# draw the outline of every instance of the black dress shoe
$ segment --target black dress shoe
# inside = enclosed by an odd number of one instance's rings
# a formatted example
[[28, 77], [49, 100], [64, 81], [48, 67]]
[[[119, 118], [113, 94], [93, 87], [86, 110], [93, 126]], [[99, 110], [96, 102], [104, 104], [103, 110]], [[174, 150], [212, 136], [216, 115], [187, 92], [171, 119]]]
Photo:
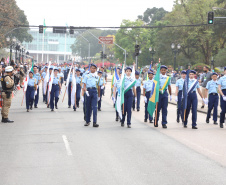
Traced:
[[198, 129], [197, 126], [192, 126], [192, 129]]
[[209, 119], [206, 119], [206, 123], [209, 123]]
[[153, 123], [153, 120], [149, 120], [149, 123]]
[[32, 110], [32, 106], [30, 106], [30, 110]]
[[71, 108], [71, 106], [68, 106], [68, 108]]
[[29, 112], [29, 109], [27, 109], [27, 112]]
[[4, 118], [3, 117], [1, 122], [3, 123], [7, 123], [7, 120]]
[[118, 118], [116, 118], [115, 121], [118, 121]]
[[176, 120], [178, 124], [180, 121], [179, 119]]
[[58, 109], [58, 106], [55, 106], [56, 109]]
[[49, 108], [49, 105], [46, 107]]
[[121, 127], [124, 127], [124, 123], [122, 121], [121, 123]]
[[223, 123], [220, 123], [220, 128], [224, 128]]
[[73, 110], [76, 111], [76, 109]]
[[147, 122], [147, 119], [144, 119], [144, 122]]
[[218, 125], [217, 121], [214, 121], [214, 125]]
[[36, 106], [38, 105], [34, 106], [34, 108], [39, 108]]
[[131, 128], [131, 125], [127, 125], [128, 128]]
[[141, 111], [139, 110], [141, 109], [137, 109], [137, 112]]
[[204, 105], [202, 105], [201, 108], [202, 110], [204, 107]]
[[51, 111], [54, 111], [54, 109], [51, 109]]
[[168, 125], [164, 124], [163, 123], [162, 128], [166, 129], [168, 127], [166, 126]]
[[87, 123], [83, 126], [89, 126], [90, 124], [91, 123]]
[[187, 125], [184, 125], [184, 128], [187, 128]]
[[15, 121], [11, 120], [7, 119], [9, 118], [5, 118], [5, 121], [7, 121], [7, 123], [13, 123]]
[[79, 108], [79, 105], [77, 105], [77, 108]]
[[99, 125], [98, 124], [94, 122], [93, 125], [93, 127], [99, 127]]
[[101, 109], [98, 109], [98, 111], [101, 111]]

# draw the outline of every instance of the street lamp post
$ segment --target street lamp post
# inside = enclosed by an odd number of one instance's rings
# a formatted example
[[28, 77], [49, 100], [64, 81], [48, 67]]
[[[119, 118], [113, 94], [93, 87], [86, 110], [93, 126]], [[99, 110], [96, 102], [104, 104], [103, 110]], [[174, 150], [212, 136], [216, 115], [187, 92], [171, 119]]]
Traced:
[[181, 50], [181, 45], [179, 44], [176, 46], [173, 42], [171, 45], [172, 52], [174, 53], [174, 71], [176, 68], [176, 57], [177, 53], [179, 53], [180, 48]]
[[16, 40], [15, 38], [10, 39], [12, 38], [8, 37], [7, 36], [6, 41], [10, 43], [10, 61], [9, 59], [10, 63], [12, 59], [12, 51], [14, 44], [15, 46]]
[[154, 64], [154, 58], [153, 57], [156, 52], [154, 48], [150, 47], [149, 49], [150, 53], [152, 56], [151, 62], [152, 61]]

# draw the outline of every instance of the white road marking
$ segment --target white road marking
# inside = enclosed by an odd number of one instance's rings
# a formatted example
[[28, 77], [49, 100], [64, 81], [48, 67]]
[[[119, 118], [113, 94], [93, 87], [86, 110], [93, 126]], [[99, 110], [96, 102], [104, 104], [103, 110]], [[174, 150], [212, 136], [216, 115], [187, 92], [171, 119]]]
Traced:
[[65, 146], [67, 153], [68, 156], [72, 156], [72, 152], [67, 138], [66, 135], [62, 135], [62, 136]]

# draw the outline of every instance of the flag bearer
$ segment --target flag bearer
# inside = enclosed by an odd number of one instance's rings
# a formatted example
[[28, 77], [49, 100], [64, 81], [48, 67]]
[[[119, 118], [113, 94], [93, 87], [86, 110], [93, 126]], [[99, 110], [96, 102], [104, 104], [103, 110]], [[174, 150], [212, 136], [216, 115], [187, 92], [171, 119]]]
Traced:
[[[79, 105], [81, 90], [81, 80], [82, 78], [80, 74], [80, 69], [76, 69], [76, 107], [80, 108], [79, 107]], [[75, 105], [74, 107], [73, 107], [76, 112], [76, 110]]]
[[133, 109], [134, 111], [136, 106], [138, 113], [140, 109], [140, 104], [141, 90], [142, 78], [139, 77], [140, 73], [137, 71], [135, 72], [136, 84], [135, 84], [137, 99], [137, 103], [135, 103], [135, 99], [134, 97], [133, 104]]
[[[48, 94], [49, 90], [48, 92], [49, 86], [49, 82], [47, 83], [46, 94], [46, 104], [47, 104], [49, 96], [49, 92]], [[53, 71], [53, 68], [55, 67], [51, 66], [50, 65], [49, 72], [49, 78], [50, 78]], [[47, 108], [49, 108], [49, 104], [48, 102]]]
[[54, 111], [54, 97], [55, 99], [55, 108], [58, 109], [57, 103], [58, 103], [60, 91], [61, 89], [61, 83], [59, 75], [58, 77], [58, 72], [59, 70], [58, 69], [54, 69], [54, 76], [52, 84], [52, 87], [50, 95], [50, 105], [51, 111]]
[[162, 110], [162, 126], [163, 128], [167, 128], [167, 116], [168, 98], [168, 94], [167, 89], [168, 89], [170, 96], [170, 101], [172, 100], [171, 87], [170, 76], [169, 78], [166, 74], [168, 68], [164, 65], [163, 64], [160, 68], [160, 73], [159, 95], [159, 101], [157, 109], [157, 124], [154, 126], [158, 127], [158, 123], [159, 119], [160, 110]]
[[33, 73], [31, 70], [29, 73], [29, 77], [27, 86], [26, 95], [26, 108], [28, 113], [30, 108], [31, 111], [32, 109], [32, 108], [34, 100], [35, 90], [37, 90], [37, 87], [36, 78], [33, 77]]
[[41, 75], [42, 81], [43, 86], [42, 84], [43, 88], [43, 102], [46, 102], [46, 95], [44, 91], [44, 80], [47, 73], [47, 70], [48, 68], [49, 67], [45, 66], [45, 71], [43, 71]]
[[198, 102], [197, 98], [196, 89], [197, 89], [199, 94], [203, 101], [204, 101], [204, 99], [200, 89], [199, 82], [194, 78], [196, 73], [194, 70], [191, 70], [189, 74], [188, 89], [187, 95], [188, 93], [187, 100], [187, 106], [186, 111], [184, 124], [184, 128], [187, 128], [187, 120], [191, 109], [192, 111], [192, 129], [198, 129], [197, 126], [196, 121], [197, 123], [197, 108]]
[[[134, 93], [135, 99], [136, 102], [136, 91], [135, 86], [136, 80], [131, 77], [132, 69], [133, 68], [127, 67], [125, 70], [125, 84], [124, 82], [125, 89], [129, 89], [128, 90], [124, 95], [124, 113], [122, 117], [121, 124], [122, 127], [124, 127], [124, 124], [126, 115], [127, 113], [127, 127], [130, 128], [131, 128], [131, 118], [132, 110], [133, 95]], [[133, 93], [132, 91], [133, 89]]]
[[[211, 116], [211, 112], [213, 108], [214, 109], [213, 116], [213, 120], [215, 125], [219, 124], [217, 122], [217, 113], [219, 98], [217, 90], [218, 90], [217, 77], [218, 77], [217, 73], [212, 73], [212, 80], [207, 82], [206, 89], [206, 98], [205, 100], [207, 105], [208, 102], [208, 110], [207, 114], [206, 123], [209, 123], [209, 120]], [[209, 94], [209, 99], [207, 99], [207, 94]]]
[[34, 75], [33, 76], [36, 80], [37, 88], [36, 92], [37, 90], [37, 94], [35, 94], [34, 107], [35, 108], [39, 108], [37, 106], [39, 99], [39, 88], [41, 81], [41, 76], [38, 71], [38, 67], [36, 66], [33, 67]]
[[71, 108], [71, 94], [72, 80], [72, 75], [73, 69], [72, 67], [69, 79], [68, 90], [67, 88], [68, 92], [68, 108]]
[[97, 66], [94, 64], [90, 64], [90, 73], [85, 76], [84, 83], [84, 91], [86, 94], [86, 124], [83, 126], [89, 126], [90, 124], [91, 113], [93, 112], [93, 127], [99, 127], [99, 125], [97, 123], [97, 98], [99, 97], [98, 94], [97, 85], [98, 81], [98, 77], [95, 73], [97, 69]]
[[183, 123], [182, 105], [182, 96], [184, 81], [186, 77], [187, 72], [184, 69], [181, 73], [181, 78], [176, 81], [176, 89], [175, 96], [176, 94], [175, 100], [177, 103], [177, 118], [176, 120], [178, 124], [180, 121], [180, 116], [182, 120]]
[[[120, 86], [121, 84], [120, 85], [121, 80], [121, 76], [122, 72], [120, 69], [119, 76], [119, 80], [116, 81], [114, 85], [113, 96], [113, 100], [114, 106], [116, 103], [118, 94], [118, 90], [122, 87]], [[116, 119], [114, 120], [118, 121], [119, 119], [119, 115], [116, 109]]]
[[106, 82], [104, 77], [102, 77], [102, 71], [98, 71], [99, 81], [98, 79], [98, 84], [100, 91], [100, 96], [98, 98], [98, 111], [101, 111], [101, 105], [102, 97]]
[[219, 79], [218, 84], [218, 89], [221, 96], [220, 103], [221, 108], [220, 119], [220, 128], [223, 128], [223, 123], [225, 122], [226, 106], [226, 65], [224, 68], [224, 76]]
[[148, 80], [144, 82], [143, 89], [143, 93], [145, 105], [145, 115], [144, 122], [147, 122], [149, 116], [149, 122], [152, 123], [153, 123], [153, 117], [149, 114], [147, 108], [148, 110], [148, 105], [150, 96], [153, 90], [153, 82], [154, 84], [153, 79], [154, 73], [150, 71], [148, 73], [148, 77], [149, 79]]

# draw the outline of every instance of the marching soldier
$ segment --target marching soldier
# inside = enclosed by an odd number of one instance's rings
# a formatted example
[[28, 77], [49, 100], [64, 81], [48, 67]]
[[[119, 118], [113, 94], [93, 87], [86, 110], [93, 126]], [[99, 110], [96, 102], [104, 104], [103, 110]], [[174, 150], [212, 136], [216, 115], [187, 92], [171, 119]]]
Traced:
[[44, 70], [41, 75], [42, 80], [43, 92], [43, 102], [44, 102], [48, 101], [46, 99], [46, 95], [44, 91], [44, 80], [47, 73], [47, 71], [48, 67], [46, 65], [44, 68], [45, 72]]
[[135, 73], [136, 83], [135, 85], [136, 89], [137, 99], [137, 103], [135, 103], [135, 98], [134, 96], [133, 105], [133, 109], [134, 111], [136, 106], [137, 108], [138, 113], [140, 109], [140, 104], [141, 90], [142, 78], [139, 77], [140, 74], [137, 70]]
[[27, 86], [26, 95], [26, 108], [28, 113], [30, 108], [31, 111], [32, 109], [32, 108], [34, 100], [35, 90], [36, 92], [37, 88], [36, 78], [33, 77], [33, 73], [31, 70], [29, 73], [29, 77]]
[[218, 89], [221, 96], [220, 103], [221, 108], [220, 119], [220, 128], [223, 128], [223, 123], [225, 122], [226, 106], [226, 65], [224, 68], [224, 76], [219, 79], [218, 84]]
[[37, 94], [35, 94], [34, 104], [34, 108], [39, 108], [37, 106], [39, 99], [39, 88], [41, 81], [41, 76], [38, 71], [38, 67], [36, 66], [33, 67], [34, 75], [32, 76], [36, 79], [37, 91], [36, 89]]
[[150, 72], [149, 70], [148, 75], [149, 80], [145, 81], [144, 84], [143, 89], [143, 93], [145, 105], [145, 115], [144, 122], [147, 122], [149, 116], [149, 122], [152, 123], [153, 123], [153, 117], [149, 114], [147, 110], [148, 106], [149, 99], [153, 89], [153, 82], [154, 84], [153, 79], [154, 74], [151, 70]]
[[[134, 85], [128, 88], [130, 89], [124, 94], [124, 113], [122, 117], [121, 124], [122, 127], [124, 127], [124, 123], [126, 115], [127, 113], [127, 127], [130, 128], [131, 128], [131, 116], [132, 112], [131, 112], [133, 100], [133, 94], [135, 97], [135, 102], [136, 100], [136, 90]], [[131, 83], [133, 79], [131, 78], [132, 68], [128, 67], [125, 70], [126, 75], [125, 76], [125, 81], [124, 83], [125, 87], [128, 87]]]
[[98, 89], [97, 91], [98, 76], [95, 74], [97, 67], [95, 64], [89, 64], [91, 65], [90, 69], [90, 73], [89, 74], [85, 76], [84, 83], [84, 91], [86, 94], [86, 124], [83, 126], [89, 126], [90, 124], [90, 120], [91, 114], [93, 111], [93, 127], [99, 127], [99, 125], [97, 123], [97, 105]]
[[[208, 111], [206, 121], [206, 123], [209, 123], [209, 120], [211, 116], [211, 112], [213, 108], [214, 109], [213, 114], [213, 120], [215, 125], [219, 124], [217, 122], [217, 113], [219, 98], [217, 90], [218, 90], [217, 77], [218, 76], [217, 73], [212, 73], [212, 80], [207, 82], [206, 89], [206, 98], [205, 100], [207, 105], [208, 102]], [[207, 99], [207, 94], [209, 94], [209, 99]]]
[[198, 129], [197, 126], [196, 121], [197, 123], [197, 110], [198, 102], [197, 97], [196, 90], [198, 90], [198, 92], [203, 101], [204, 101], [204, 99], [200, 89], [199, 83], [194, 77], [196, 73], [194, 70], [191, 70], [189, 74], [188, 90], [187, 95], [188, 93], [187, 102], [187, 106], [186, 111], [184, 124], [184, 128], [187, 128], [187, 121], [191, 108], [192, 110], [192, 129]]
[[167, 89], [168, 89], [170, 96], [170, 101], [172, 100], [171, 87], [170, 76], [169, 78], [166, 74], [168, 68], [164, 65], [163, 64], [160, 68], [160, 73], [161, 71], [160, 78], [160, 83], [159, 88], [160, 86], [159, 95], [159, 101], [157, 109], [157, 118], [155, 118], [157, 122], [157, 125], [156, 123], [155, 127], [158, 127], [158, 125], [160, 110], [162, 110], [162, 126], [165, 130], [167, 127], [167, 116], [168, 98], [168, 94]]
[[98, 111], [101, 111], [101, 105], [102, 97], [106, 82], [104, 77], [102, 77], [102, 71], [98, 71], [99, 79], [99, 83], [98, 84], [100, 91], [100, 96], [98, 98]]
[[2, 89], [2, 97], [3, 103], [1, 112], [2, 116], [2, 122], [5, 123], [12, 123], [15, 122], [8, 119], [9, 109], [11, 105], [12, 97], [12, 92], [14, 88], [14, 80], [12, 79], [13, 73], [13, 67], [11, 66], [9, 66], [5, 68], [6, 75], [1, 77]]
[[76, 107], [80, 108], [79, 107], [79, 105], [81, 90], [81, 80], [82, 78], [80, 74], [80, 69], [76, 69]]
[[69, 79], [68, 90], [68, 108], [71, 108], [71, 93], [72, 81], [72, 77], [73, 73], [72, 75], [73, 68], [72, 68]]
[[58, 69], [54, 69], [54, 76], [52, 84], [52, 87], [50, 95], [50, 107], [51, 111], [54, 111], [54, 97], [55, 99], [55, 108], [58, 109], [57, 103], [58, 103], [60, 91], [61, 90], [61, 86], [60, 77], [58, 75]]
[[187, 72], [184, 69], [181, 73], [181, 78], [176, 81], [176, 89], [175, 96], [176, 94], [175, 100], [177, 103], [177, 118], [176, 120], [178, 124], [180, 121], [180, 115], [183, 122], [182, 106], [182, 96], [184, 81], [186, 77]]

